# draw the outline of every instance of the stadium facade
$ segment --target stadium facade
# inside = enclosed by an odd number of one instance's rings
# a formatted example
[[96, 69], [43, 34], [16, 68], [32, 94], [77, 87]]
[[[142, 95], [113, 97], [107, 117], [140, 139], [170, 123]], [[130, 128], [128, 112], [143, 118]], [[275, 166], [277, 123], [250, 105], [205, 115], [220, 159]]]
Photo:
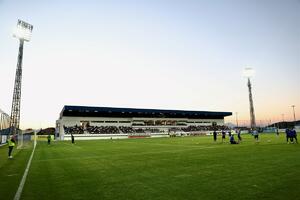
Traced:
[[199, 111], [175, 110], [151, 109], [123, 108], [103, 107], [74, 106], [64, 106], [56, 123], [56, 136], [63, 140], [69, 140], [72, 133], [77, 139], [109, 139], [135, 137], [168, 137], [175, 134], [205, 133], [216, 129], [220, 130], [224, 128], [224, 117], [232, 115], [232, 112], [221, 112]]

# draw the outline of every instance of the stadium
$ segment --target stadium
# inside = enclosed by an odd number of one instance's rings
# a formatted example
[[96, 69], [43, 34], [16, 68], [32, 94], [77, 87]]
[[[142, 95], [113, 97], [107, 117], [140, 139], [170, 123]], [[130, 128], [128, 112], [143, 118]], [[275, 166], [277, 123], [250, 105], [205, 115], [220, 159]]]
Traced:
[[[300, 200], [300, 146], [297, 139], [300, 131], [299, 54], [300, 46], [299, 1], [221, 1], [170, 0], [136, 1], [120, 0], [108, 1], [0, 1], [1, 24], [0, 67], [0, 199], [15, 200], [216, 200]], [[16, 70], [15, 59], [18, 51]]]
[[73, 106], [64, 106], [60, 114], [60, 118], [56, 123], [57, 135], [61, 141], [70, 139], [70, 134], [74, 134], [75, 137], [79, 139], [116, 139], [138, 137], [169, 137], [169, 135], [184, 134], [207, 134], [215, 130], [220, 131], [228, 129], [228, 128], [224, 126], [224, 117], [232, 115], [232, 112], [219, 112], [197, 111], [173, 110], [145, 109], [121, 108], [99, 107]]

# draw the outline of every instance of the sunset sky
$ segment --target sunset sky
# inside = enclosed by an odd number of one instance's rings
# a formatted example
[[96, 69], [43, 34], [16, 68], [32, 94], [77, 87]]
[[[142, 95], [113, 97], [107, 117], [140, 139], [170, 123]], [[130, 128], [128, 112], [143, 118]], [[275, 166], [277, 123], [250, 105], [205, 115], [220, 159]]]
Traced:
[[[54, 126], [64, 105], [74, 105], [120, 107], [199, 110], [238, 112], [238, 117], [242, 124], [249, 121], [249, 104], [246, 80], [242, 75], [243, 69], [249, 65], [256, 70], [252, 79], [255, 111], [257, 123], [281, 121], [283, 113], [286, 121], [294, 119], [291, 105], [295, 105], [296, 119], [300, 120], [300, 0], [140, 0], [87, 0], [83, 1], [67, 0], [38, 1], [30, 0], [0, 0], [0, 109], [10, 114], [19, 43], [17, 39], [12, 37], [12, 31], [17, 23], [17, 19], [21, 19], [34, 25], [32, 39], [24, 48], [21, 114], [21, 128], [36, 128]], [[226, 118], [226, 122], [235, 122], [235, 115]]]

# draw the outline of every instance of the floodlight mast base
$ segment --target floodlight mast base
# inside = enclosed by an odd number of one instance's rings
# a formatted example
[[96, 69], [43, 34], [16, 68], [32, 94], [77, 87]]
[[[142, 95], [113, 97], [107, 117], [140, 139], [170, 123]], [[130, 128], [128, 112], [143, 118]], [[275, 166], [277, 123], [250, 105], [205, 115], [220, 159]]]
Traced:
[[253, 131], [256, 128], [256, 124], [255, 115], [253, 103], [252, 92], [252, 87], [251, 82], [249, 76], [248, 79], [248, 85], [247, 83], [249, 91], [249, 95], [250, 111], [250, 126]]
[[15, 78], [14, 89], [12, 105], [10, 120], [10, 135], [15, 135], [20, 134], [19, 132], [20, 118], [20, 114], [21, 94], [21, 89], [22, 73], [22, 69], [23, 51], [24, 41], [23, 39], [19, 39], [20, 42], [19, 47], [18, 59], [16, 73]]

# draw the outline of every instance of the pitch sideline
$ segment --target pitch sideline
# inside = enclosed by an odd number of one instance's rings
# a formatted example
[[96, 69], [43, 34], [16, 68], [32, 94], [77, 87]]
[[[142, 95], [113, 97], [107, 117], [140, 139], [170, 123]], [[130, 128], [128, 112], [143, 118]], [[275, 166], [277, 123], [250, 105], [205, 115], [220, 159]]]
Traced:
[[19, 200], [21, 196], [23, 188], [25, 184], [28, 173], [32, 160], [36, 147], [36, 140], [34, 143], [34, 147], [29, 160], [27, 164], [27, 166], [24, 172], [22, 179], [20, 183], [17, 191], [14, 197], [14, 200]]

